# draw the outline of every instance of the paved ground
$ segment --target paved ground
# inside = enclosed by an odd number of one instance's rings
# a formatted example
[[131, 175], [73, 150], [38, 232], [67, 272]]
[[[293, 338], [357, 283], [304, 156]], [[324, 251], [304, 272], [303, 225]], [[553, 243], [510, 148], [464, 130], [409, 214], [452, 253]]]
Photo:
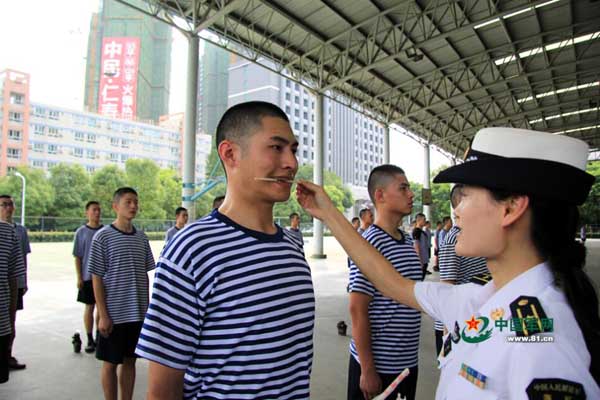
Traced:
[[[27, 363], [27, 370], [11, 373], [9, 383], [0, 386], [0, 400], [91, 399], [101, 399], [102, 395], [99, 379], [99, 364], [91, 355], [73, 353], [70, 341], [75, 330], [82, 329], [82, 306], [75, 302], [76, 292], [72, 258], [70, 254], [71, 243], [37, 243], [32, 246], [33, 252], [30, 256], [30, 290], [25, 299], [25, 310], [19, 313], [17, 325], [17, 339], [15, 345], [15, 354], [22, 361]], [[336, 323], [342, 319], [349, 323], [346, 292], [347, 274], [345, 257], [340, 247], [334, 239], [327, 237], [324, 248], [329, 257], [324, 260], [310, 260], [317, 299], [317, 314], [315, 336], [315, 356], [311, 384], [311, 399], [316, 400], [337, 400], [345, 398], [349, 338], [337, 335]], [[419, 368], [418, 399], [433, 399], [439, 373], [435, 367], [433, 329], [431, 319], [425, 315], [422, 325]], [[588, 268], [595, 282], [600, 282], [600, 240], [590, 240], [587, 245], [590, 253]], [[134, 399], [144, 399], [147, 380], [147, 364], [140, 359]], [[163, 243], [152, 242], [153, 251], [158, 254]], [[309, 242], [307, 249], [310, 254], [311, 247]], [[436, 275], [432, 275], [430, 279], [436, 279]]]

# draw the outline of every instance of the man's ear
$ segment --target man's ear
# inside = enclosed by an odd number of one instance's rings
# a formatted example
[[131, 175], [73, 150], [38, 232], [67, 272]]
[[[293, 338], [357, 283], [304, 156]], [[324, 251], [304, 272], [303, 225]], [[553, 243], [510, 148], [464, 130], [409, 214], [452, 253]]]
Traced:
[[522, 216], [527, 210], [529, 206], [530, 201], [528, 196], [524, 195], [520, 195], [518, 196], [513, 196], [508, 199], [504, 201], [505, 208], [504, 209], [504, 213], [502, 221], [502, 226], [507, 227], [515, 223], [515, 221], [519, 220]]
[[236, 166], [239, 160], [240, 154], [240, 147], [235, 143], [228, 140], [223, 140], [218, 146], [217, 150], [219, 157], [225, 166], [229, 168], [232, 168]]
[[381, 188], [379, 188], [375, 190], [374, 195], [374, 201], [376, 204], [380, 204], [383, 201], [384, 197], [384, 190]]

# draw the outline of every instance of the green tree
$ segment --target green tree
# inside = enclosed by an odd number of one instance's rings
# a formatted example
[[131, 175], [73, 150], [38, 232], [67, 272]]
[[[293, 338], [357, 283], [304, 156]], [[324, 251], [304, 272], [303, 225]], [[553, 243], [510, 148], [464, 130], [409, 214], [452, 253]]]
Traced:
[[160, 186], [163, 190], [162, 206], [166, 214], [166, 219], [175, 219], [175, 209], [181, 205], [181, 178], [178, 176], [176, 171], [172, 169], [161, 169], [159, 172], [159, 176]]
[[600, 161], [595, 161], [588, 164], [587, 172], [595, 176], [596, 180], [592, 187], [585, 203], [580, 208], [581, 222], [585, 224], [593, 224], [595, 225], [600, 224]]
[[[333, 201], [336, 207], [341, 211], [351, 207], [354, 202], [350, 189], [343, 185], [341, 178], [331, 171], [324, 171], [324, 188]], [[274, 216], [279, 217], [286, 217], [293, 212], [300, 213], [302, 222], [310, 222], [312, 219], [301, 207], [298, 203], [294, 194], [292, 194], [287, 202], [277, 203], [274, 208]], [[308, 164], [300, 167], [296, 175], [296, 179], [313, 180], [313, 166]]]
[[[435, 229], [435, 224], [439, 221], [441, 221], [443, 217], [451, 216], [451, 209], [450, 194], [452, 185], [448, 183], [444, 183], [440, 184], [432, 184], [432, 201], [433, 203], [431, 215], [432, 228]], [[444, 165], [431, 172], [431, 182], [436, 175], [440, 172], [448, 168], [449, 167]]]
[[[212, 205], [214, 198], [220, 196], [225, 195], [226, 190], [226, 186], [225, 182], [221, 182], [197, 199], [194, 202], [196, 218], [199, 218], [211, 212], [212, 210]], [[197, 185], [196, 190], [201, 191], [206, 186], [202, 185]]]
[[50, 169], [50, 177], [49, 181], [54, 190], [55, 196], [55, 200], [50, 211], [51, 215], [59, 217], [68, 217], [75, 218], [82, 217], [85, 204], [90, 200], [91, 190], [89, 175], [81, 165], [61, 163]]
[[[430, 219], [434, 229], [435, 227], [435, 223], [442, 220], [443, 217], [450, 216], [450, 198], [451, 184], [446, 183], [442, 184], [431, 184], [432, 202], [430, 209], [431, 214]], [[422, 185], [419, 183], [411, 182], [411, 188], [415, 194], [413, 210], [412, 216], [423, 211], [422, 196]], [[431, 172], [431, 181], [442, 170], [446, 169], [448, 166], [443, 166]]]
[[[54, 191], [45, 174], [44, 171], [23, 166], [16, 169], [26, 178], [26, 216], [47, 216], [54, 201]], [[12, 196], [15, 202], [16, 209], [15, 217], [20, 216], [21, 203], [22, 183], [20, 178], [11, 174], [7, 176], [0, 178], [0, 193], [7, 194]], [[26, 220], [28, 225], [31, 221]]]
[[126, 163], [125, 168], [128, 185], [132, 187], [137, 191], [140, 205], [137, 218], [142, 219], [165, 219], [167, 215], [163, 207], [165, 195], [160, 181], [159, 174], [160, 169], [154, 161], [147, 159], [129, 159]]
[[108, 165], [93, 173], [91, 181], [92, 190], [91, 199], [98, 201], [101, 205], [103, 218], [111, 218], [115, 216], [114, 212], [112, 209], [112, 197], [115, 190], [126, 185], [127, 179], [125, 173], [115, 165]]

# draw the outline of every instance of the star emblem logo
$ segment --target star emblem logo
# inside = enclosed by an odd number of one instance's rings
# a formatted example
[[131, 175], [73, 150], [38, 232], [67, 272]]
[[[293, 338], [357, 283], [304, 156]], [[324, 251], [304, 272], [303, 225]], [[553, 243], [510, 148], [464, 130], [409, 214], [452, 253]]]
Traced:
[[481, 321], [480, 320], [475, 318], [473, 314], [470, 319], [465, 321], [467, 325], [467, 330], [473, 330], [477, 332], [479, 331], [479, 325]]

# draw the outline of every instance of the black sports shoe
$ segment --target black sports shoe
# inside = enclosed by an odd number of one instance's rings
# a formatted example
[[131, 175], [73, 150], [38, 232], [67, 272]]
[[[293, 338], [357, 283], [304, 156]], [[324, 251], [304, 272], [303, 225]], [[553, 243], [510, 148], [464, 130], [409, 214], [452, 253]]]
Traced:
[[81, 340], [80, 335], [77, 331], [73, 336], [72, 339], [73, 349], [75, 353], [80, 353], [82, 344]]
[[8, 362], [9, 369], [14, 370], [22, 370], [26, 368], [26, 365], [24, 364], [20, 364], [16, 358], [14, 357], [10, 357], [9, 360], [9, 364]]
[[89, 354], [95, 352], [96, 348], [96, 343], [92, 342], [88, 342], [87, 346], [85, 347], [84, 351]]

